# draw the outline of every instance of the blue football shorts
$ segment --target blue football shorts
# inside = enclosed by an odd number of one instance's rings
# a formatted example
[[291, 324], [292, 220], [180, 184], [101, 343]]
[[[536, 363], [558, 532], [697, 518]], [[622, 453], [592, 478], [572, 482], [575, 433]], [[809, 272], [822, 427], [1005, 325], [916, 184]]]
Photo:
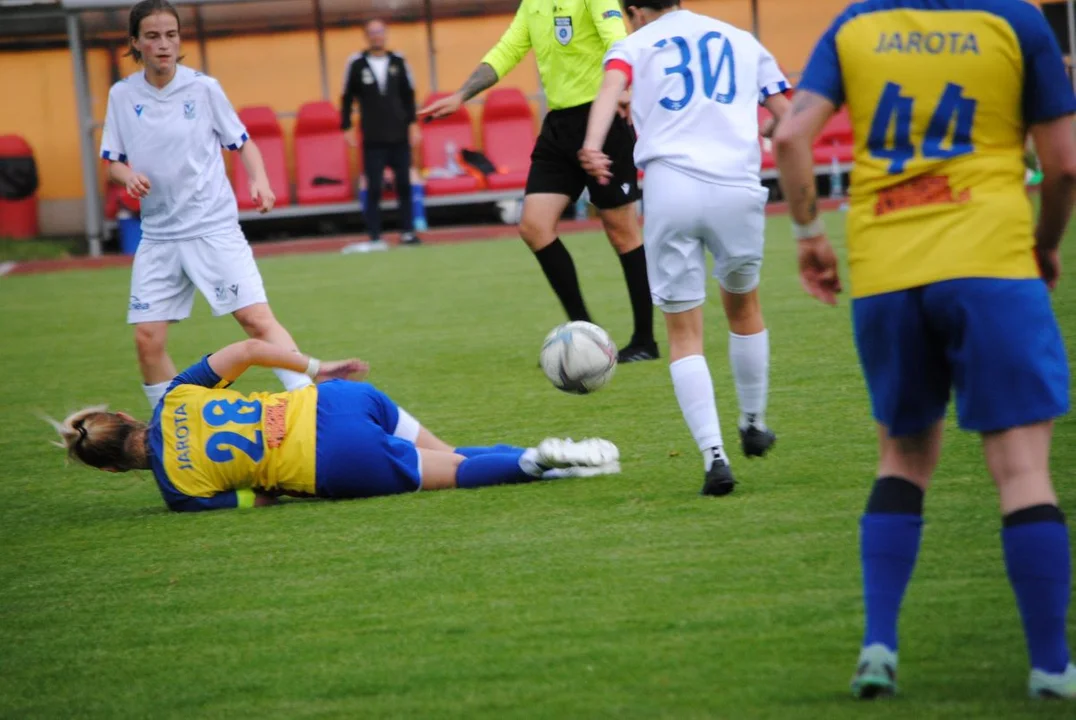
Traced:
[[342, 380], [335, 380], [319, 384], [316, 417], [316, 495], [327, 498], [365, 498], [413, 492], [421, 489], [421, 470], [418, 452], [413, 443], [394, 435], [400, 422], [401, 411], [389, 397], [369, 384]]
[[1045, 283], [1038, 279], [1016, 280], [967, 277], [853, 300], [852, 306], [855, 338], [876, 421], [887, 427], [891, 437], [919, 434], [944, 417], [952, 388], [955, 392], [958, 420], [961, 428], [983, 434], [1046, 421], [1069, 412], [1069, 372], [1065, 349]]

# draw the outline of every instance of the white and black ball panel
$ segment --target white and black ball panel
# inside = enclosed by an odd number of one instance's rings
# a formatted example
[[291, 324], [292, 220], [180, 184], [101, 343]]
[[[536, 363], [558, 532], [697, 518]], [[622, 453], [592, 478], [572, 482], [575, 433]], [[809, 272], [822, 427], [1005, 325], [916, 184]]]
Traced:
[[586, 394], [596, 391], [608, 383], [615, 371], [617, 360], [617, 350], [609, 335], [600, 327], [591, 323], [577, 321], [560, 325], [547, 335], [540, 353], [541, 366], [547, 377], [554, 386], [563, 391], [576, 394]]

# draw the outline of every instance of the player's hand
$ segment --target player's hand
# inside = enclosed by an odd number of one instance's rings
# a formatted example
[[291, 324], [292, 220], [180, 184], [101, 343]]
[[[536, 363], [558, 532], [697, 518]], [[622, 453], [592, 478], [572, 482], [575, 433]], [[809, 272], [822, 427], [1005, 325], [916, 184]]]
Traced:
[[427, 117], [431, 119], [445, 117], [453, 114], [459, 110], [463, 103], [463, 98], [458, 92], [440, 99], [420, 109], [417, 114], [420, 117]]
[[275, 195], [271, 188], [267, 178], [263, 177], [251, 182], [250, 189], [251, 197], [259, 212], [263, 214], [269, 212], [273, 207], [275, 203]]
[[808, 293], [825, 304], [837, 305], [837, 296], [842, 290], [838, 272], [837, 257], [824, 234], [817, 237], [798, 241], [798, 256], [801, 284]]
[[350, 360], [322, 362], [316, 381], [321, 382], [334, 379], [352, 379], [359, 380], [364, 379], [369, 373], [369, 364], [359, 359], [348, 359]]
[[126, 183], [126, 188], [127, 192], [131, 197], [140, 198], [144, 197], [149, 194], [151, 187], [151, 183], [146, 175], [139, 173], [131, 173]]
[[1059, 252], [1057, 248], [1050, 250], [1036, 247], [1035, 252], [1041, 276], [1051, 291], [1056, 290], [1061, 271], [1061, 264]]
[[608, 185], [613, 176], [611, 169], [611, 159], [601, 150], [583, 148], [578, 153], [578, 159], [584, 170], [589, 174], [598, 179], [600, 185]]

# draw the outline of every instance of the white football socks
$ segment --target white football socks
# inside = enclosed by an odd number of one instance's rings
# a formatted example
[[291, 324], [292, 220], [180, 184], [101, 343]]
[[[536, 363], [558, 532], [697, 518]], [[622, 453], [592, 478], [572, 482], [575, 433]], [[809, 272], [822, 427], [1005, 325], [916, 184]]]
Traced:
[[301, 389], [314, 383], [307, 375], [289, 370], [277, 368], [272, 371], [277, 377], [287, 391], [293, 391]]
[[765, 428], [765, 414], [767, 402], [770, 352], [767, 329], [752, 335], [740, 335], [730, 332], [729, 343], [729, 356], [740, 406], [739, 428], [744, 429], [753, 424], [759, 428]]
[[142, 388], [150, 405], [151, 410], [155, 410], [156, 406], [164, 395], [171, 382], [170, 380], [151, 385], [142, 384]]
[[704, 356], [692, 355], [669, 364], [676, 396], [685, 420], [697, 444], [699, 450], [703, 452], [705, 469], [709, 470], [715, 455], [714, 448], [718, 457], [725, 457], [721, 448], [723, 444], [715, 396], [710, 372]]

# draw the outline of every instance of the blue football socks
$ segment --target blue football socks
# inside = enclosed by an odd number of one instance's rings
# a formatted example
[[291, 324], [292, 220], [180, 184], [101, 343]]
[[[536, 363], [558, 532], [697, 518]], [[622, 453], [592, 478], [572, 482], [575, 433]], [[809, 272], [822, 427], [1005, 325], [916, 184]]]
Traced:
[[898, 649], [897, 628], [901, 604], [915, 566], [922, 533], [923, 490], [909, 481], [898, 477], [884, 477], [877, 480], [861, 522], [860, 544], [866, 617], [863, 647], [880, 643], [894, 652]]
[[1066, 619], [1071, 589], [1071, 564], [1069, 540], [1064, 514], [1054, 505], [1039, 505], [1020, 510], [1005, 516], [1003, 520], [1002, 540], [1006, 567], [1011, 585], [1014, 591], [1022, 620], [1032, 668], [1049, 673], [1064, 673], [1070, 659], [1066, 636]]

